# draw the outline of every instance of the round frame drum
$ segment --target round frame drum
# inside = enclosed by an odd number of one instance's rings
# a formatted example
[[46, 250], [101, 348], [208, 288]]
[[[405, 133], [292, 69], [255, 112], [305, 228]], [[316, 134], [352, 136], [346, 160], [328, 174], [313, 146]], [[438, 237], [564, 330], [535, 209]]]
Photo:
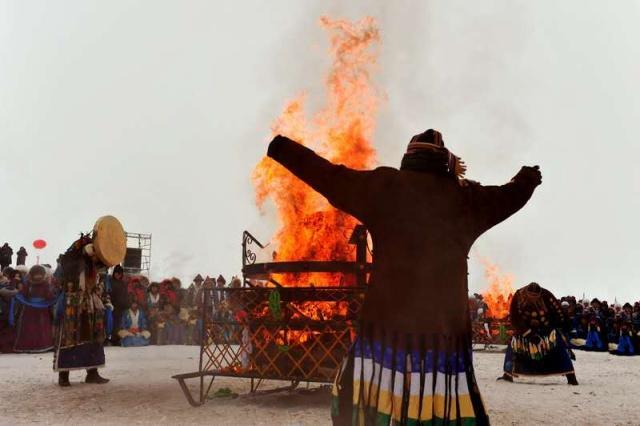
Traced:
[[126, 235], [123, 227], [117, 218], [110, 216], [103, 216], [96, 221], [93, 231], [93, 242], [95, 253], [102, 263], [109, 267], [120, 264], [124, 260], [126, 253]]

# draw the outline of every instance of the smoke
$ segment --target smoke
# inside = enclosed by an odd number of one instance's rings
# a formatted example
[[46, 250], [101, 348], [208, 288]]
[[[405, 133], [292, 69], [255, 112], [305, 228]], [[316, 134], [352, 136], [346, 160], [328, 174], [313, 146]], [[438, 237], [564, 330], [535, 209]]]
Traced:
[[[129, 231], [154, 233], [152, 273], [175, 275], [164, 262], [188, 275], [208, 271], [230, 275], [239, 273], [241, 232], [249, 228], [265, 243], [277, 228], [260, 217], [255, 205], [250, 170], [265, 154], [273, 119], [290, 97], [305, 90], [311, 111], [324, 99], [320, 83], [329, 64], [325, 34], [316, 24], [322, 15], [353, 20], [372, 15], [380, 25], [382, 43], [375, 80], [387, 95], [378, 114], [374, 143], [380, 164], [397, 166], [409, 137], [430, 127], [442, 130], [447, 145], [469, 165], [469, 177], [487, 184], [507, 182], [523, 164], [540, 164], [544, 183], [521, 212], [480, 238], [475, 249], [517, 278], [514, 288], [533, 280], [557, 293], [590, 294], [620, 300], [640, 297], [635, 284], [639, 281], [636, 221], [640, 214], [640, 180], [635, 162], [639, 156], [640, 79], [639, 6], [632, 2], [609, 4], [589, 0], [543, 1], [439, 2], [250, 1], [231, 5], [211, 2], [172, 3], [168, 2], [63, 2], [55, 7], [29, 2], [8, 2], [0, 16], [0, 154], [4, 163], [0, 175], [3, 211], [0, 238], [16, 247], [44, 237], [51, 245], [45, 259], [51, 263], [79, 233], [107, 212], [118, 217]], [[471, 289], [485, 288], [481, 265], [471, 258]], [[185, 259], [173, 260], [176, 253], [184, 253]]]

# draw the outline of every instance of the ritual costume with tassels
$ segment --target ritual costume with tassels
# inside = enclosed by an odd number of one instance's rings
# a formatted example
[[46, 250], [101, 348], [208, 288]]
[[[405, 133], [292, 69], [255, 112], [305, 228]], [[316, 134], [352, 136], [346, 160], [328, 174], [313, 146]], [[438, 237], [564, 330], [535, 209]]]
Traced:
[[505, 353], [504, 370], [504, 378], [512, 382], [512, 377], [525, 376], [535, 376], [566, 375], [571, 384], [577, 384], [568, 343], [562, 331], [566, 319], [558, 301], [551, 292], [541, 287], [536, 283], [532, 283], [516, 291], [513, 297], [510, 309], [510, 318], [514, 333]]
[[126, 252], [126, 237], [120, 223], [112, 215], [98, 219], [92, 236], [82, 235], [61, 257], [56, 276], [62, 288], [62, 293], [56, 309], [56, 327], [54, 357], [54, 371], [59, 372], [59, 386], [69, 386], [69, 371], [83, 369], [87, 370], [86, 382], [101, 384], [109, 381], [99, 375], [98, 368], [104, 367], [105, 363], [104, 343], [105, 339], [105, 305], [102, 297], [107, 295], [99, 283], [98, 276], [99, 272], [122, 261]]
[[357, 171], [329, 162], [302, 145], [281, 136], [276, 137], [269, 146], [268, 155], [327, 198], [332, 205], [360, 220], [372, 234], [374, 264], [356, 340], [336, 379], [332, 412], [334, 424], [388, 424], [392, 421], [404, 424], [489, 424], [476, 381], [472, 361], [472, 338], [467, 293], [467, 255], [474, 241], [487, 230], [504, 220], [524, 206], [541, 180], [538, 168], [524, 168], [504, 186], [484, 186], [461, 178], [464, 171], [464, 164], [445, 148], [440, 133], [430, 130], [413, 138], [399, 170], [387, 167], [366, 171]]

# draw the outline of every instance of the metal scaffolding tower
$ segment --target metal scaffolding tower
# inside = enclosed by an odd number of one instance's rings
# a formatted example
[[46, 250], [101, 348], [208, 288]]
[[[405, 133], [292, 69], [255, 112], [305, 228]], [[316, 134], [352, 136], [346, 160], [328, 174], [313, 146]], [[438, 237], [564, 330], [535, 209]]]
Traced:
[[124, 262], [123, 267], [125, 273], [135, 275], [144, 275], [149, 276], [151, 265], [152, 234], [132, 233], [126, 231], [127, 243], [127, 255]]

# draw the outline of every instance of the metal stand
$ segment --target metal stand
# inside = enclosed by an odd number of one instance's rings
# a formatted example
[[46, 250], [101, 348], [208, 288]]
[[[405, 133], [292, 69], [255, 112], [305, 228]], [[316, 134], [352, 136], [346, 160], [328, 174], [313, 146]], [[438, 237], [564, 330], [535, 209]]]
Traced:
[[[366, 290], [366, 279], [372, 265], [367, 262], [366, 231], [363, 227], [356, 227], [350, 241], [356, 248], [356, 262], [340, 261], [304, 261], [257, 263], [253, 247], [265, 248], [248, 232], [244, 232], [242, 246], [244, 287], [218, 287], [205, 291], [201, 302], [201, 341], [198, 371], [174, 376], [191, 406], [198, 407], [207, 401], [215, 377], [231, 377], [249, 379], [251, 384], [249, 395], [255, 396], [295, 390], [301, 382], [326, 384], [332, 382], [357, 333], [358, 321]], [[272, 274], [303, 274], [311, 272], [337, 274], [350, 278], [351, 285], [282, 287], [272, 279]], [[287, 381], [290, 385], [258, 391], [265, 380]], [[200, 378], [199, 395], [194, 397], [185, 381]], [[270, 283], [266, 286], [253, 284], [258, 282]]]
[[152, 234], [133, 233], [128, 232], [126, 233], [127, 241], [127, 248], [133, 248], [140, 249], [141, 253], [141, 261], [140, 268], [134, 268], [124, 267], [124, 272], [128, 274], [135, 274], [133, 275], [143, 274], [149, 276], [151, 264], [151, 256]]

